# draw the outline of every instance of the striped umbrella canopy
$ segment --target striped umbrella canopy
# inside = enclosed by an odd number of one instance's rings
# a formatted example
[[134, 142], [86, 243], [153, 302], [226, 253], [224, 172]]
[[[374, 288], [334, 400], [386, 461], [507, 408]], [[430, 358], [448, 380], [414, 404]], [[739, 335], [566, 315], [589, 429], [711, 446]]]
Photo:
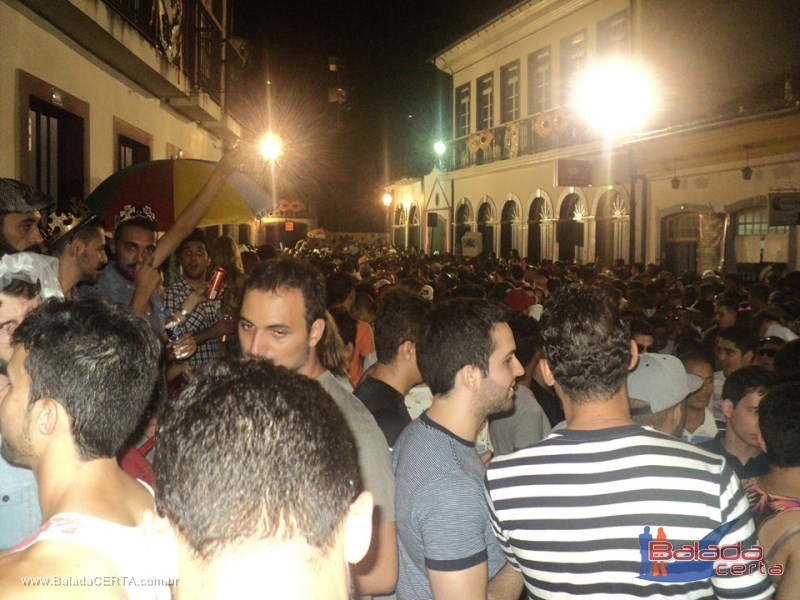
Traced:
[[[139, 163], [118, 171], [103, 181], [88, 197], [86, 201], [91, 210], [102, 217], [107, 226], [113, 226], [116, 216], [126, 204], [145, 204], [155, 212], [159, 229], [167, 230], [190, 201], [196, 196], [216, 167], [216, 162], [191, 159], [169, 159]], [[199, 226], [244, 223], [274, 211], [273, 203], [264, 188], [243, 172], [235, 172], [228, 177]]]

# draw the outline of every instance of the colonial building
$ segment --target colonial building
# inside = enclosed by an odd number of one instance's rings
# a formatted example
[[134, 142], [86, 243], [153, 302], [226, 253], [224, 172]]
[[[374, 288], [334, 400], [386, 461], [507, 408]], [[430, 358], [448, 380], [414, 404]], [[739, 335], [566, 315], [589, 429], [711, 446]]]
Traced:
[[241, 126], [234, 114], [238, 77], [245, 61], [244, 45], [230, 36], [228, 0], [0, 0], [0, 175], [20, 179], [55, 197], [61, 203], [86, 195], [111, 173], [139, 161], [180, 157], [218, 160], [225, 146], [240, 137]]
[[[791, 80], [793, 62], [796, 76], [798, 55], [781, 34], [783, 16], [766, 7], [706, 0], [689, 3], [667, 3], [656, 0], [533, 0], [521, 3], [439, 53], [434, 59], [437, 67], [452, 77], [452, 133], [438, 169], [418, 182], [419, 189], [393, 199], [394, 243], [434, 249], [432, 232], [442, 229], [446, 248], [459, 254], [464, 233], [478, 233], [483, 252], [508, 257], [514, 249], [534, 262], [543, 259], [610, 263], [617, 258], [660, 263], [675, 271], [715, 268], [757, 270], [767, 263], [782, 263], [795, 270], [798, 262], [797, 225], [769, 225], [768, 196], [773, 192], [800, 186], [800, 113]], [[605, 137], [602, 117], [590, 122], [573, 108], [575, 80], [582, 72], [612, 60], [646, 64], [659, 89], [657, 112], [640, 132]], [[601, 82], [588, 91], [590, 100], [629, 96], [637, 90]], [[745, 34], [759, 38], [758, 50], [742, 45]], [[441, 195], [437, 207], [430, 204], [436, 189]], [[408, 188], [409, 182], [387, 188]], [[429, 224], [428, 211], [438, 215]]]

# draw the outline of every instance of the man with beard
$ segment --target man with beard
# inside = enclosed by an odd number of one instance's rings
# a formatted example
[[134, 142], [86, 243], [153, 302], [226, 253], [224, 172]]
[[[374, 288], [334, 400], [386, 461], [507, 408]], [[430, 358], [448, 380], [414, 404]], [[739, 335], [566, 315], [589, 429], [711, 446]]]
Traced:
[[177, 217], [174, 223], [159, 240], [156, 218], [151, 208], [144, 205], [126, 205], [117, 216], [112, 247], [114, 258], [103, 270], [95, 285], [82, 285], [76, 290], [78, 297], [104, 297], [116, 303], [128, 305], [138, 314], [146, 317], [157, 334], [161, 337], [165, 330], [164, 326], [163, 301], [159, 291], [162, 281], [159, 267], [176, 249], [182, 240], [189, 236], [208, 210], [212, 202], [230, 174], [240, 167], [243, 151], [236, 148], [226, 153], [199, 192]]
[[362, 491], [356, 452], [356, 442], [336, 404], [317, 382], [262, 359], [242, 362], [220, 362], [208, 366], [162, 413], [155, 465], [156, 506], [159, 516], [151, 521], [155, 548], [169, 549], [172, 555], [162, 560], [178, 565], [177, 597], [196, 600], [257, 597], [285, 600], [345, 600], [351, 590], [348, 564], [360, 561], [369, 547], [373, 503], [369, 493]]
[[436, 306], [427, 314], [423, 331], [417, 343], [418, 362], [424, 380], [434, 397], [430, 408], [404, 429], [394, 448], [392, 457], [395, 474], [400, 571], [397, 592], [398, 600], [421, 598], [472, 600], [485, 599], [488, 593], [495, 597], [518, 598], [522, 589], [521, 579], [507, 564], [502, 549], [493, 534], [483, 489], [484, 466], [475, 449], [475, 441], [488, 416], [511, 409], [514, 401], [514, 383], [524, 370], [515, 355], [515, 343], [504, 307], [477, 299], [455, 299]]
[[[67, 598], [119, 598], [125, 591], [130, 599], [154, 599], [170, 597], [165, 566], [154, 558], [142, 526], [143, 511], [154, 508], [152, 492], [121, 469], [115, 456], [133, 431], [148, 402], [156, 379], [161, 348], [157, 339], [145, 322], [128, 310], [97, 299], [74, 302], [48, 302], [29, 314], [13, 334], [14, 351], [8, 366], [9, 388], [0, 405], [0, 428], [3, 438], [0, 452], [10, 462], [31, 468], [36, 476], [44, 525], [0, 559], [0, 590], [10, 598], [50, 597], [55, 577], [63, 584], [57, 596]], [[25, 585], [28, 578], [40, 578], [38, 584]]]
[[69, 211], [51, 211], [42, 230], [42, 235], [50, 255], [59, 260], [59, 281], [66, 299], [72, 299], [73, 288], [79, 283], [95, 284], [107, 262], [105, 247], [105, 233], [101, 220], [82, 206], [74, 205]]
[[[174, 329], [175, 335], [192, 334], [197, 345], [197, 351], [188, 361], [190, 368], [198, 368], [216, 359], [220, 351], [219, 338], [226, 333], [232, 333], [232, 329], [222, 317], [220, 299], [210, 300], [203, 296], [207, 286], [206, 275], [211, 262], [204, 233], [198, 229], [180, 243], [177, 253], [182, 275], [166, 290], [165, 305], [181, 321]], [[193, 310], [189, 311], [182, 308], [194, 291], [195, 295], [189, 304], [194, 304], [194, 298], [204, 298]]]
[[363, 404], [340, 384], [332, 373], [324, 368], [317, 353], [317, 347], [325, 330], [326, 284], [321, 272], [310, 264], [294, 259], [280, 259], [260, 263], [247, 275], [238, 326], [238, 337], [244, 356], [266, 358], [278, 365], [316, 380], [337, 404], [354, 436], [358, 452], [359, 468], [365, 489], [373, 494], [375, 502], [375, 521], [370, 549], [366, 557], [354, 567], [356, 589], [362, 594], [388, 594], [394, 590], [397, 579], [397, 547], [394, 512], [394, 479], [392, 475], [388, 445], [374, 418]]
[[0, 255], [29, 250], [37, 250], [43, 241], [38, 226], [41, 219], [40, 211], [53, 206], [55, 201], [23, 183], [14, 179], [0, 178]]

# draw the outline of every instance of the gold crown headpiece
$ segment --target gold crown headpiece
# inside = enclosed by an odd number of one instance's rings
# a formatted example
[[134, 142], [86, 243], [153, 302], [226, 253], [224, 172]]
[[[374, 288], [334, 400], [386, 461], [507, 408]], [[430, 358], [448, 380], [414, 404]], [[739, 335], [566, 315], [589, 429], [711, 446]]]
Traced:
[[78, 230], [92, 222], [99, 221], [99, 217], [91, 212], [84, 202], [73, 198], [69, 210], [64, 211], [56, 210], [49, 213], [47, 219], [40, 228], [42, 236], [47, 246], [51, 247], [66, 235], [76, 233]]

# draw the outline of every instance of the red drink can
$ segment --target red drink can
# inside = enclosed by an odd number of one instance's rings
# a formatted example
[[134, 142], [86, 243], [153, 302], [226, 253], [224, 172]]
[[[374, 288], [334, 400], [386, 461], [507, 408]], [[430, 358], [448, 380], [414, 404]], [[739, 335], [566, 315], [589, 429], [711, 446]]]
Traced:
[[225, 269], [218, 267], [213, 270], [207, 290], [206, 294], [209, 299], [214, 300], [218, 298], [222, 290], [225, 276]]

